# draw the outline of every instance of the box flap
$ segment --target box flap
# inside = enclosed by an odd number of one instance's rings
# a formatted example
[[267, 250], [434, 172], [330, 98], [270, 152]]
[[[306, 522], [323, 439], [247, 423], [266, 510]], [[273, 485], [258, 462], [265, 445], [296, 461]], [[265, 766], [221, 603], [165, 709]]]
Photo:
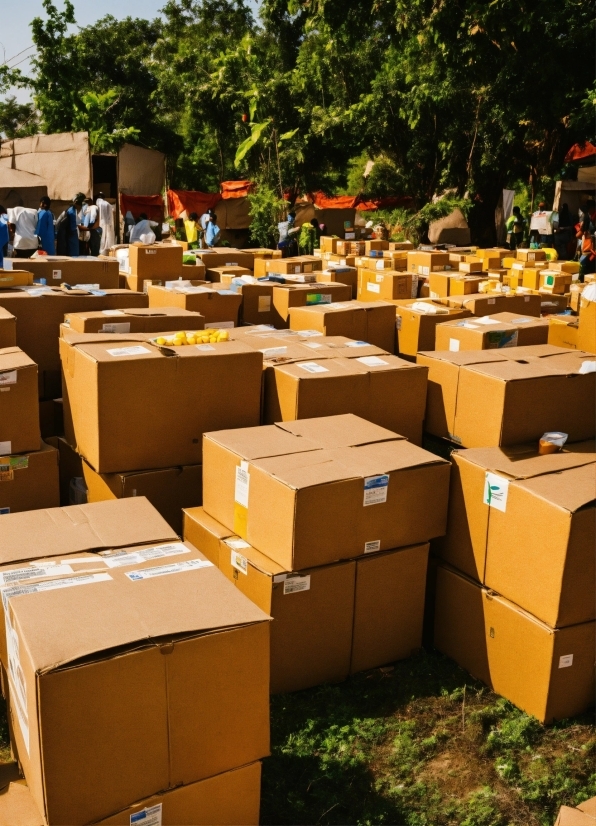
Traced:
[[505, 475], [511, 479], [520, 480], [528, 479], [547, 474], [559, 474], [565, 470], [595, 463], [596, 459], [596, 454], [563, 452], [544, 455], [538, 455], [535, 445], [523, 445], [512, 447], [473, 448], [465, 450], [458, 450], [454, 452], [456, 456], [461, 458], [489, 471]]
[[[108, 341], [104, 340], [96, 342], [87, 341], [76, 345], [78, 350], [99, 363], [108, 363], [113, 364], [120, 361], [170, 358], [174, 357], [185, 358], [199, 358], [223, 356], [233, 354], [255, 354], [254, 349], [245, 345], [240, 341], [221, 341], [209, 345], [209, 349], [199, 349], [205, 345], [188, 345], [176, 347], [159, 347], [150, 343], [150, 339], [156, 334], [141, 334], [143, 338], [139, 339], [134, 335], [127, 334], [113, 337]], [[141, 349], [134, 346], [140, 341], [145, 341]], [[122, 342], [122, 346], [114, 347], [114, 340]], [[130, 353], [125, 352], [130, 349]]]
[[[536, 345], [528, 345], [505, 349], [502, 354], [504, 358], [516, 360], [521, 360], [529, 357], [542, 358], [558, 355], [568, 354], [570, 352], [568, 349], [549, 344], [540, 344]], [[540, 319], [534, 319], [536, 322]]]
[[10, 347], [6, 348], [0, 349], [0, 372], [7, 370], [13, 370], [25, 367], [36, 367], [35, 362], [18, 347]]
[[129, 546], [156, 541], [174, 540], [178, 536], [145, 497], [132, 497], [83, 505], [22, 512], [2, 516], [2, 540], [0, 544], [0, 565], [77, 552]]
[[588, 800], [582, 803], [578, 804], [577, 809], [589, 815], [594, 818], [596, 818], [596, 797], [593, 797]]
[[307, 439], [318, 446], [330, 449], [356, 446], [405, 438], [354, 414], [343, 414], [332, 416], [276, 423], [277, 428]]
[[480, 364], [494, 362], [501, 362], [506, 360], [501, 351], [491, 350], [463, 350], [461, 351], [420, 351], [419, 355], [451, 363], [458, 366], [463, 366], [471, 364]]
[[519, 481], [516, 484], [538, 496], [572, 513], [587, 505], [596, 502], [596, 464], [592, 463], [579, 467], [575, 467], [559, 472]]
[[110, 557], [98, 557], [92, 573], [46, 578], [44, 583], [59, 586], [61, 581], [85, 580], [78, 587], [52, 587], [48, 589], [10, 595], [10, 588], [3, 592], [10, 597], [9, 608], [25, 642], [35, 671], [41, 673], [87, 657], [122, 648], [172, 638], [266, 621], [270, 618], [228, 582], [220, 571], [189, 544], [177, 543], [183, 552], [164, 558], [138, 562], [138, 548], [131, 549], [132, 565], [122, 564], [128, 553], [117, 554], [118, 566], [109, 567], [103, 560]]
[[209, 432], [205, 434], [205, 438], [210, 439], [225, 448], [238, 455], [245, 460], [253, 460], [268, 457], [319, 449], [319, 444], [307, 438], [295, 438], [303, 434], [291, 435], [284, 427], [277, 425], [260, 426]]
[[[526, 380], [540, 378], [546, 378], [550, 376], [561, 375], [566, 371], [555, 368], [549, 369], [548, 364], [548, 360], [534, 359], [522, 362], [505, 358], [502, 362], [497, 362], [482, 364], [473, 364], [467, 365], [464, 369], [480, 373], [501, 381], [509, 381]], [[513, 350], [518, 348], [508, 348]]]

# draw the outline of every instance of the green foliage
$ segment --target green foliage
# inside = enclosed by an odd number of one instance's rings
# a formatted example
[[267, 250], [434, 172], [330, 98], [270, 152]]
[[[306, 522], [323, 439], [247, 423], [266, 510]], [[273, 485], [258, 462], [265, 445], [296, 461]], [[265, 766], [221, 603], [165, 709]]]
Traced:
[[134, 127], [118, 128], [109, 131], [107, 126], [108, 120], [107, 113], [119, 101], [119, 93], [112, 89], [103, 94], [97, 94], [93, 92], [89, 92], [81, 96], [82, 109], [77, 112], [73, 121], [73, 129], [77, 131], [88, 131], [92, 151], [99, 153], [116, 153], [126, 141], [132, 142], [140, 134], [140, 130]]
[[447, 196], [436, 201], [425, 204], [420, 210], [416, 211], [400, 208], [392, 210], [380, 210], [362, 213], [366, 218], [384, 226], [388, 232], [390, 240], [396, 241], [409, 240], [416, 244], [424, 242], [430, 223], [450, 215], [454, 210], [459, 209], [467, 219], [474, 205], [469, 199]]
[[0, 135], [5, 135], [7, 139], [22, 137], [36, 133], [38, 128], [36, 112], [33, 106], [27, 103], [23, 104], [18, 103], [14, 96], [9, 96], [4, 101], [0, 101]]
[[261, 247], [273, 248], [277, 245], [278, 237], [277, 224], [283, 220], [289, 205], [285, 200], [281, 199], [275, 189], [262, 182], [253, 193], [248, 194], [250, 214], [251, 218], [250, 235], [252, 241]]

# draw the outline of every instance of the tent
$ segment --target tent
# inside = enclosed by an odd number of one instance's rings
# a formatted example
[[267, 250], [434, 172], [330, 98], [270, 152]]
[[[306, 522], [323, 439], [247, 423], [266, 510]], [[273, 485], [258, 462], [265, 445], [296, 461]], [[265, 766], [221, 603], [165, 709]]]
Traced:
[[38, 209], [41, 198], [49, 193], [44, 178], [34, 174], [16, 169], [0, 166], [0, 204], [7, 208], [18, 206]]

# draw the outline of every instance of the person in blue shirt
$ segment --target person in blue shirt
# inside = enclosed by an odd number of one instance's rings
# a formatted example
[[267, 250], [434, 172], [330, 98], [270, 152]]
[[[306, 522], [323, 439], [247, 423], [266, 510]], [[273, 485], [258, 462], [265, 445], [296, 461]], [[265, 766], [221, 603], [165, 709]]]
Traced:
[[38, 214], [38, 218], [36, 234], [41, 240], [41, 249], [49, 255], [55, 255], [55, 242], [54, 217], [50, 209], [51, 202], [49, 197], [45, 196], [41, 198]]
[[205, 241], [208, 248], [212, 248], [219, 242], [221, 235], [220, 229], [217, 225], [217, 216], [213, 213], [210, 220], [207, 223], [205, 233]]
[[9, 241], [8, 217], [6, 208], [0, 205], [0, 268], [3, 268], [4, 264], [4, 255], [6, 254]]
[[68, 255], [72, 257], [78, 257], [80, 253], [79, 248], [79, 224], [78, 215], [86, 196], [82, 193], [78, 193], [73, 199], [73, 202], [66, 212], [67, 222], [67, 243]]

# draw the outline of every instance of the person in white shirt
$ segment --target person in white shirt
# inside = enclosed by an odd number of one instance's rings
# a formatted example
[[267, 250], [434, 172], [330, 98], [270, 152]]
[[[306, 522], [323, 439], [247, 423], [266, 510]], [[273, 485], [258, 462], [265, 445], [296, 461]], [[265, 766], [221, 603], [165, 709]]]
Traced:
[[87, 231], [89, 235], [88, 243], [90, 255], [95, 257], [99, 256], [101, 240], [101, 232], [99, 218], [99, 210], [92, 197], [88, 197], [85, 201], [86, 209], [84, 213], [83, 224], [81, 228]]
[[96, 201], [96, 205], [99, 211], [99, 226], [101, 230], [100, 254], [107, 254], [108, 250], [115, 244], [114, 221], [114, 207], [105, 199], [104, 195], [101, 191]]
[[130, 243], [142, 242], [142, 236], [147, 236], [152, 235], [154, 242], [156, 237], [153, 228], [159, 226], [158, 222], [150, 221], [145, 213], [141, 213], [138, 221], [132, 228], [130, 234]]
[[38, 248], [39, 244], [39, 240], [36, 234], [38, 218], [37, 210], [19, 206], [8, 209], [8, 220], [14, 230], [14, 236], [13, 245], [15, 258], [30, 258]]

